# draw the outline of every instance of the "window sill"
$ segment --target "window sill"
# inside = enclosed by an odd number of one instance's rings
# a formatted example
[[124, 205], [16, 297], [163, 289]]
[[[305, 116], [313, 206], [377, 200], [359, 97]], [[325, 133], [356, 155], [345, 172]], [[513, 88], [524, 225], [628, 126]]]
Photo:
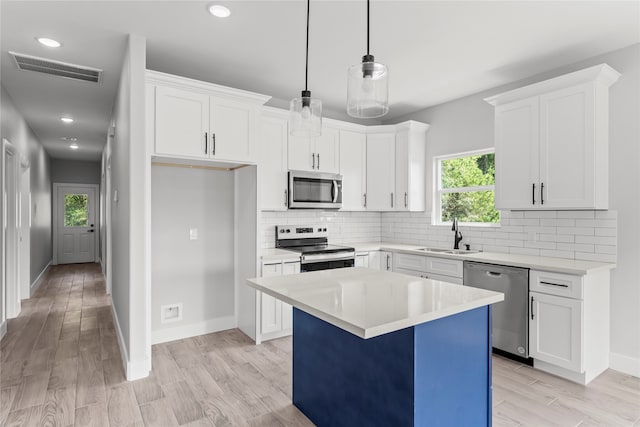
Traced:
[[[500, 228], [502, 224], [498, 223], [463, 223], [459, 222], [458, 225], [460, 227], [483, 228]], [[451, 223], [432, 223], [432, 226], [439, 227], [446, 227], [451, 228]]]

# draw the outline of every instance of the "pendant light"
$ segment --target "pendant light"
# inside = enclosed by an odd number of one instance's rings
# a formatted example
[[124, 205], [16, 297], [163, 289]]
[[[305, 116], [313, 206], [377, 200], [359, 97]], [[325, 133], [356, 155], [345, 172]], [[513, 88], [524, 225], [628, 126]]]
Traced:
[[310, 0], [307, 0], [307, 15], [306, 38], [305, 82], [305, 88], [301, 93], [301, 97], [291, 100], [290, 105], [289, 133], [295, 136], [316, 137], [321, 135], [322, 119], [322, 103], [320, 100], [311, 98], [311, 93], [308, 89], [308, 65], [309, 43], [309, 18]]
[[374, 57], [369, 51], [369, 11], [370, 9], [369, 0], [367, 0], [367, 54], [363, 56], [361, 64], [354, 65], [349, 68], [348, 74], [347, 112], [351, 117], [362, 118], [372, 118], [384, 116], [389, 111], [388, 100], [388, 70], [385, 65], [375, 62]]

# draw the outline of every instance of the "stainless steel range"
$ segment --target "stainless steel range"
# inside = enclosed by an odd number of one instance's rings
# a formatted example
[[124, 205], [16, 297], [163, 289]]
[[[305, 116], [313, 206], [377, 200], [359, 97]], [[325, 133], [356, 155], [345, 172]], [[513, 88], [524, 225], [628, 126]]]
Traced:
[[301, 272], [313, 271], [337, 268], [353, 267], [355, 262], [355, 248], [327, 244], [328, 242], [328, 232], [326, 226], [298, 226], [285, 225], [281, 226], [276, 226], [276, 248], [286, 249], [291, 251], [295, 251], [301, 253]]

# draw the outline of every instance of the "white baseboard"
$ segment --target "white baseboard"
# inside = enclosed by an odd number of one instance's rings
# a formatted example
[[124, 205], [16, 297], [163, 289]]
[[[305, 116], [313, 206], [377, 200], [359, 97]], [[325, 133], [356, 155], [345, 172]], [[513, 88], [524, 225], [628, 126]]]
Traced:
[[30, 287], [30, 296], [33, 296], [42, 283], [42, 279], [52, 264], [52, 260], [51, 259], [48, 263], [36, 278], [33, 282]]
[[147, 359], [134, 361], [129, 360], [127, 348], [125, 345], [122, 332], [115, 309], [113, 303], [111, 306], [113, 319], [119, 346], [122, 361], [125, 371], [125, 375], [128, 382], [147, 377], [149, 375], [151, 368], [151, 360]]
[[7, 331], [7, 324], [6, 320], [1, 323], [0, 324], [0, 340], [4, 337]]
[[152, 331], [152, 344], [157, 344], [206, 334], [231, 329], [237, 327], [235, 316], [228, 316], [226, 317], [218, 318], [182, 326]]
[[609, 367], [614, 370], [622, 372], [632, 376], [640, 378], [640, 358], [634, 358], [626, 355], [610, 352], [610, 360]]

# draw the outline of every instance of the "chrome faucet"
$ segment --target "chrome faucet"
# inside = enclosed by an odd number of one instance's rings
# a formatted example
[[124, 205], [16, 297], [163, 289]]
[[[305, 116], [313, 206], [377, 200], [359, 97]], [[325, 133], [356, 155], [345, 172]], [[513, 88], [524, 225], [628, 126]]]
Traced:
[[454, 231], [454, 245], [453, 249], [458, 251], [459, 247], [459, 244], [463, 237], [462, 233], [458, 230], [458, 221], [456, 217], [453, 218], [452, 227], [452, 231]]

